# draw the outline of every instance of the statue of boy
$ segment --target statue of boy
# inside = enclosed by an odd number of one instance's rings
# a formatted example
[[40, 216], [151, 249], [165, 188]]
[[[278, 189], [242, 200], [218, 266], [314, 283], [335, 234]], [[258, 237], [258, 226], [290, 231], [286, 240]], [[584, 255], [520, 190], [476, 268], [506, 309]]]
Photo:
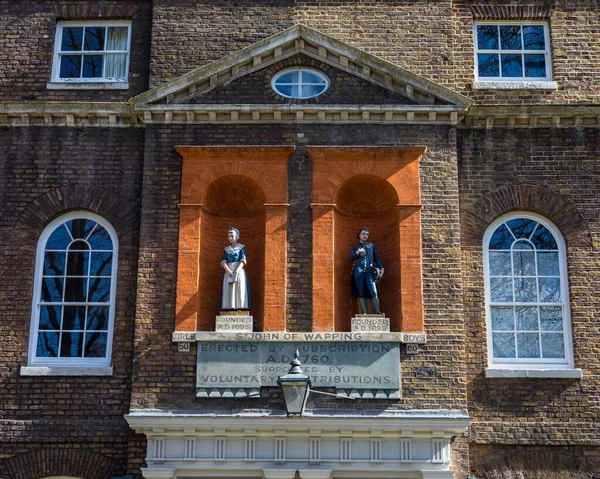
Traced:
[[245, 245], [238, 243], [240, 235], [238, 229], [231, 227], [228, 231], [228, 239], [231, 244], [224, 248], [224, 252], [222, 257], [221, 266], [225, 271], [223, 276], [221, 298], [221, 309], [246, 310], [251, 308], [250, 288], [245, 268], [247, 262]]
[[357, 237], [360, 242], [352, 246], [349, 258], [353, 263], [351, 279], [351, 297], [359, 299], [360, 310], [362, 314], [382, 314], [380, 310], [377, 284], [383, 276], [384, 268], [377, 251], [375, 245], [368, 241], [370, 233], [369, 228], [362, 227], [357, 230]]

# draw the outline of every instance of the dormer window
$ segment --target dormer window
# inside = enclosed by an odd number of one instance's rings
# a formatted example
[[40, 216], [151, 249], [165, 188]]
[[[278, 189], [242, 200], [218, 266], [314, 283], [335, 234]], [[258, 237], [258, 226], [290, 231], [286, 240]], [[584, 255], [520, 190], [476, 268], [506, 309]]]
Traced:
[[302, 99], [314, 98], [327, 90], [330, 84], [328, 77], [320, 71], [307, 68], [290, 68], [282, 71], [275, 75], [271, 81], [271, 85], [274, 91], [280, 95], [287, 98]]

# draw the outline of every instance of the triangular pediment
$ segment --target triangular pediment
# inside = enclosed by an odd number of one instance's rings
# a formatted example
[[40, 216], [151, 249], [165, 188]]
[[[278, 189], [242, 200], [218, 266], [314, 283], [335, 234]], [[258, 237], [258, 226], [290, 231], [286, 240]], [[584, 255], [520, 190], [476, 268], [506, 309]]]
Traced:
[[[453, 124], [473, 102], [468, 98], [405, 69], [303, 25], [297, 25], [207, 65], [201, 67], [135, 97], [131, 101], [144, 122], [154, 122], [157, 118], [167, 122], [183, 116], [191, 123], [198, 118], [194, 111], [204, 111], [207, 121], [217, 121], [224, 116], [235, 120], [245, 116], [245, 111], [253, 119], [265, 117], [262, 112], [275, 112], [279, 109], [291, 113], [296, 120], [305, 118], [304, 114], [314, 110], [316, 120], [330, 117], [328, 110], [335, 111], [338, 118], [350, 118], [358, 112], [361, 119], [368, 119], [372, 112], [375, 117], [383, 119], [403, 118], [407, 120], [436, 118], [436, 112]], [[338, 104], [314, 105], [282, 103], [278, 105], [266, 102], [242, 100], [239, 95], [230, 95], [232, 102], [215, 101], [210, 109], [211, 98], [219, 88], [230, 88], [242, 79], [259, 73], [282, 62], [289, 62], [296, 58], [307, 58], [353, 77], [358, 81], [367, 83], [380, 92], [385, 90], [389, 100], [385, 106], [370, 104], [369, 97], [352, 102], [353, 106]], [[285, 120], [280, 113], [270, 115], [271, 120]]]

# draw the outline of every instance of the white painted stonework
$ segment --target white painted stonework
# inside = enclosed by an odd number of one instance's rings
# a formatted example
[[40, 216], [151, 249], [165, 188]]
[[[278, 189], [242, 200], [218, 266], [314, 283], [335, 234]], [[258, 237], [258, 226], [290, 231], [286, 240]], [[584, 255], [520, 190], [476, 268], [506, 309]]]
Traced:
[[453, 437], [463, 434], [471, 420], [465, 411], [331, 411], [307, 412], [304, 418], [287, 418], [283, 412], [257, 413], [190, 412], [134, 410], [125, 418], [136, 432], [146, 434], [148, 441], [146, 462], [148, 467], [142, 469], [145, 479], [167, 479], [208, 477], [246, 477], [270, 479], [293, 479], [298, 474], [301, 479], [329, 479], [340, 478], [453, 479], [455, 475], [450, 463], [450, 443]]

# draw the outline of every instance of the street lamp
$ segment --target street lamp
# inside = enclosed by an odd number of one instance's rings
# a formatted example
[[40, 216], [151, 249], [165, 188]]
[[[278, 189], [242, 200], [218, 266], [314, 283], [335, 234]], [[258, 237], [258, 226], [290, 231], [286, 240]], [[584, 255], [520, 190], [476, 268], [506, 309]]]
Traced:
[[302, 417], [303, 415], [310, 390], [311, 382], [310, 378], [304, 374], [301, 368], [301, 364], [299, 358], [299, 352], [297, 348], [294, 354], [294, 358], [290, 363], [291, 366], [287, 374], [278, 378], [277, 383], [283, 394], [288, 417]]

